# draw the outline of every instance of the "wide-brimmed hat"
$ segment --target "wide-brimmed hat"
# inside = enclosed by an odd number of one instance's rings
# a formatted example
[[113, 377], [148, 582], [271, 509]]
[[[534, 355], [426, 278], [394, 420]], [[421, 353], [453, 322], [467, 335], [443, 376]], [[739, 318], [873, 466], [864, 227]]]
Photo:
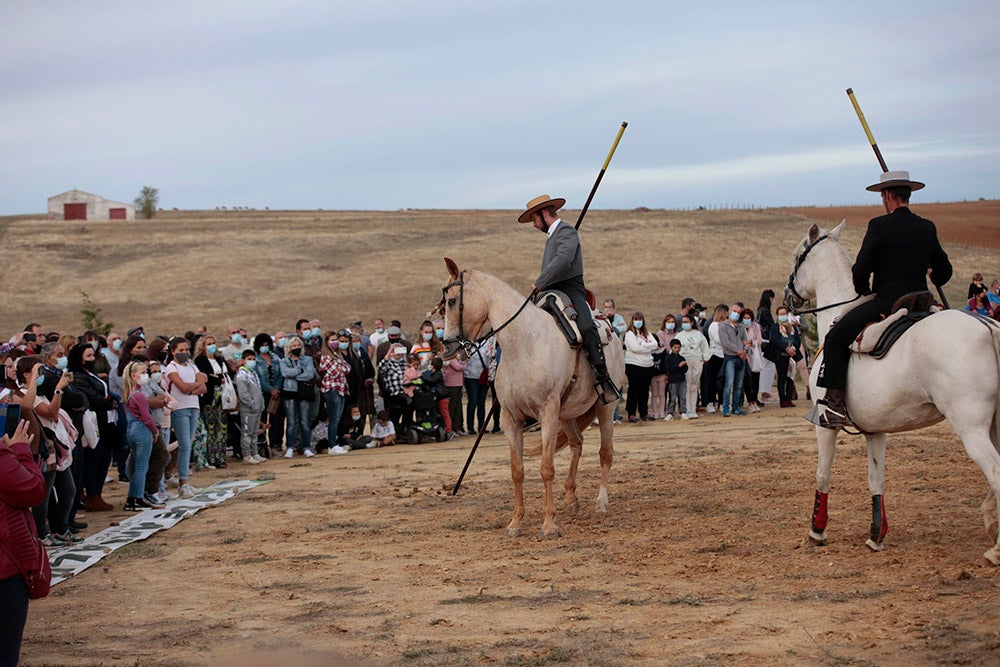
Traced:
[[552, 198], [546, 194], [534, 198], [527, 203], [526, 208], [527, 210], [518, 217], [518, 223], [524, 223], [531, 222], [533, 215], [543, 209], [552, 206], [557, 210], [565, 205], [566, 200], [562, 198]]
[[897, 187], [909, 187], [912, 192], [921, 189], [926, 185], [923, 183], [910, 180], [909, 171], [899, 170], [897, 171], [888, 171], [881, 174], [879, 182], [868, 186], [866, 190], [874, 192], [879, 192], [888, 188]]

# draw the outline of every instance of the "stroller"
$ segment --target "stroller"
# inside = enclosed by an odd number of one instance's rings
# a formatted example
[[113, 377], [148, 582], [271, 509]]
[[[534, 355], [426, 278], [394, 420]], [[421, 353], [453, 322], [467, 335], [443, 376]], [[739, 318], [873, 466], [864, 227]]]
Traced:
[[414, 390], [411, 407], [413, 411], [413, 417], [406, 434], [408, 442], [412, 444], [418, 444], [432, 438], [438, 442], [446, 441], [446, 432], [441, 418], [437, 409], [438, 400], [434, 387], [420, 381], [412, 382]]

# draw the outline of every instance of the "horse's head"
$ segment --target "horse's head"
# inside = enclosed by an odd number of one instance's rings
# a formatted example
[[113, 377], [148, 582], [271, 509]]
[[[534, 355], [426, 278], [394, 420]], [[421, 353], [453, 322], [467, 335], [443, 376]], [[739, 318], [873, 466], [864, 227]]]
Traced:
[[794, 266], [784, 290], [784, 299], [793, 312], [802, 308], [807, 301], [815, 297], [819, 273], [817, 269], [816, 255], [812, 254], [813, 249], [824, 240], [828, 238], [838, 242], [846, 222], [846, 218], [836, 227], [829, 231], [821, 230], [816, 224], [812, 224], [807, 234], [799, 243], [793, 251]]
[[442, 286], [442, 300], [440, 310], [445, 321], [444, 348], [444, 358], [449, 359], [455, 356], [462, 347], [477, 339], [488, 317], [488, 309], [485, 299], [475, 284], [472, 271], [468, 269], [460, 270], [453, 259], [445, 257], [444, 261], [449, 272], [449, 280]]

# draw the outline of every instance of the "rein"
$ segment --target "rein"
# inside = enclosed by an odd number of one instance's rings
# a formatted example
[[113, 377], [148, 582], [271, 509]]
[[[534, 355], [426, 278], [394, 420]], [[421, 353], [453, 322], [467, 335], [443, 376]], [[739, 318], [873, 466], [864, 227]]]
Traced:
[[459, 279], [449, 283], [442, 288], [442, 298], [435, 309], [443, 314], [446, 304], [448, 290], [455, 286], [459, 287], [459, 298], [458, 302], [459, 314], [459, 328], [457, 337], [443, 340], [442, 343], [459, 342], [469, 355], [474, 348], [478, 352], [478, 347], [480, 343], [488, 339], [508, 326], [513, 320], [517, 318], [532, 299], [535, 293], [534, 291], [529, 295], [515, 313], [498, 327], [472, 340], [465, 335], [464, 328], [464, 270], [459, 273]]
[[[808, 300], [798, 293], [794, 285], [797, 272], [800, 267], [811, 250], [822, 241], [830, 237], [824, 234], [808, 245], [803, 252], [797, 259], [792, 272], [789, 277], [786, 287], [786, 291], [791, 293], [804, 305]], [[852, 303], [862, 298], [862, 295], [856, 295], [854, 298], [820, 307], [809, 309], [801, 309], [794, 307], [790, 309], [797, 315], [813, 314], [844, 305]]]

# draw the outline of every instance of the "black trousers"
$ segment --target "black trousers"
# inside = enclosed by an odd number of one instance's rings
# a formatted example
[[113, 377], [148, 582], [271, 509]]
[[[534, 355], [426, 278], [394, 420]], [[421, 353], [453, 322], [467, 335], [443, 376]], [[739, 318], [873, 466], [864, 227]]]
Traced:
[[28, 588], [22, 576], [18, 574], [9, 578], [0, 580], [0, 667], [16, 666], [19, 661], [24, 629], [28, 613], [29, 599]]
[[549, 285], [544, 289], [561, 291], [568, 296], [577, 312], [577, 323], [582, 339], [582, 346], [592, 367], [599, 372], [606, 372], [606, 368], [599, 335], [591, 313], [591, 310], [586, 298], [586, 289], [582, 275], [574, 278]]
[[845, 389], [850, 355], [849, 347], [867, 324], [877, 321], [890, 309], [894, 300], [886, 304], [884, 299], [877, 298], [871, 301], [860, 304], [846, 313], [832, 326], [825, 339], [823, 350], [823, 362], [817, 380], [817, 385], [830, 389]]

